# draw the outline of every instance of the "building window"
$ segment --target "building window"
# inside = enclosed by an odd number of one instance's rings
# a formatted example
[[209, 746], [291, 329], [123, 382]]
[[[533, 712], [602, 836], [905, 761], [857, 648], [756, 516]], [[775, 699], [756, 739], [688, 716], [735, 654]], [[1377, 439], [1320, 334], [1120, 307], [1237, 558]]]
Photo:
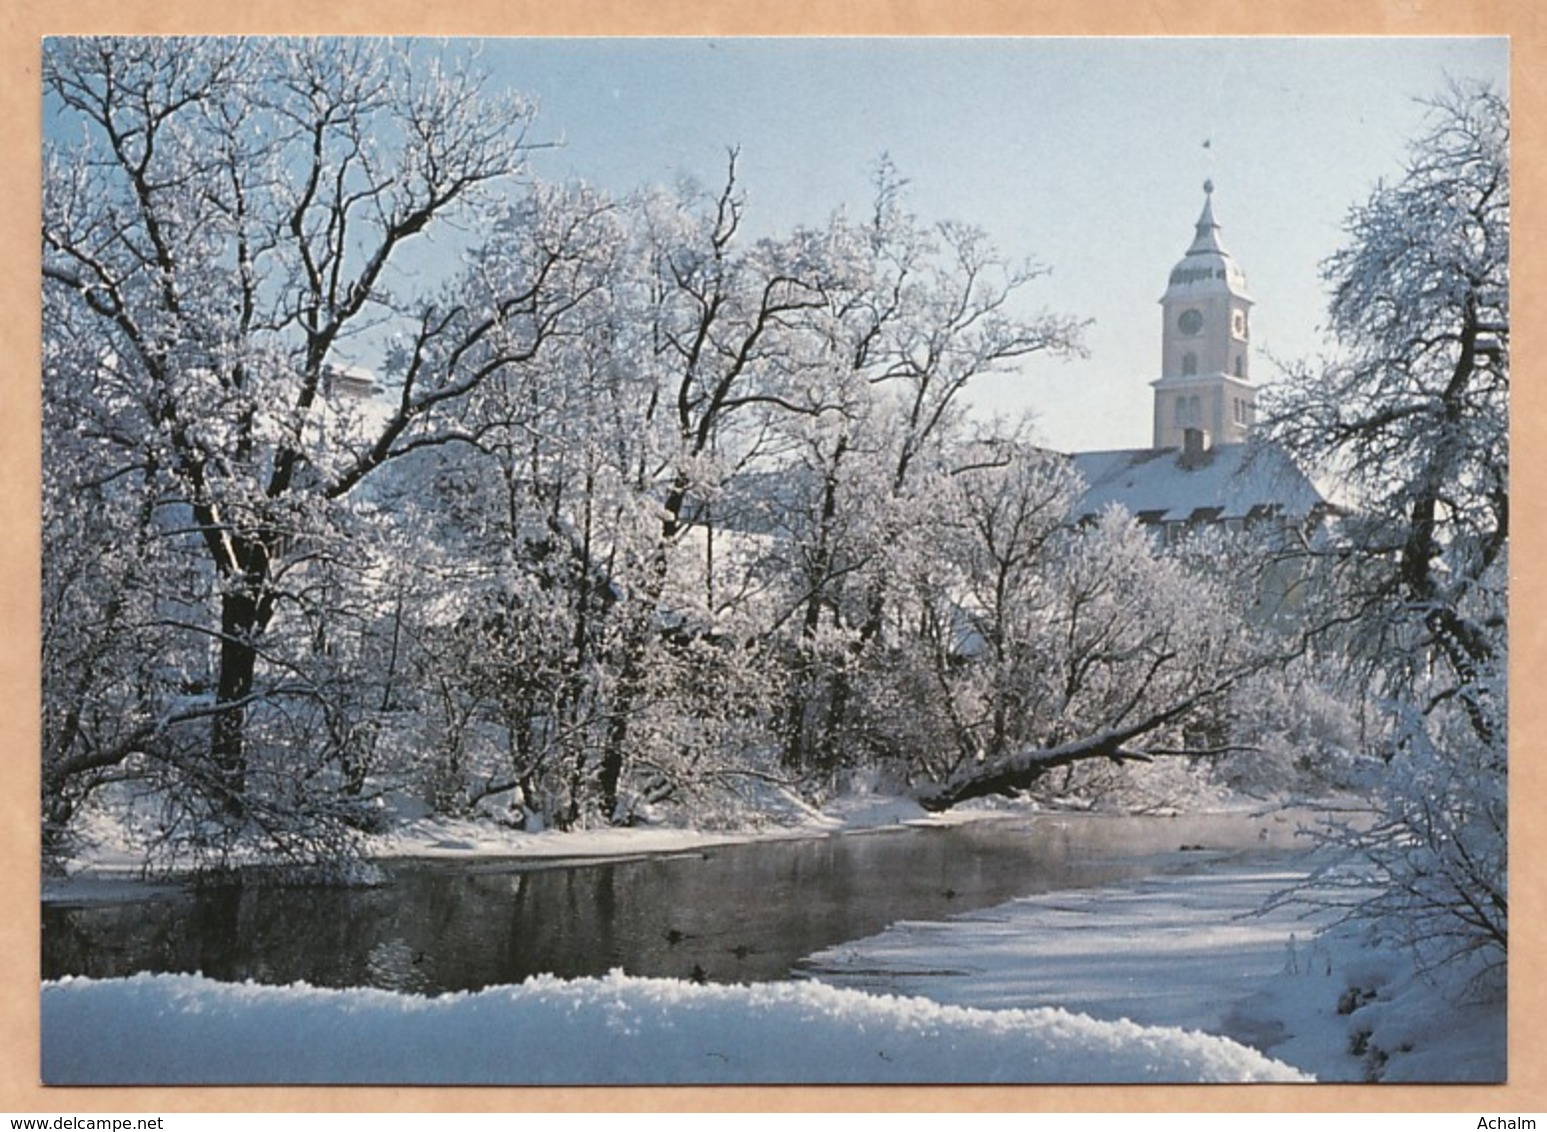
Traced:
[[1197, 372], [1197, 357], [1195, 353], [1189, 351], [1185, 353], [1182, 358], [1182, 374], [1185, 376], [1195, 375]]
[[1245, 378], [1244, 368], [1244, 357], [1239, 355], [1234, 360], [1234, 375], [1239, 378]]

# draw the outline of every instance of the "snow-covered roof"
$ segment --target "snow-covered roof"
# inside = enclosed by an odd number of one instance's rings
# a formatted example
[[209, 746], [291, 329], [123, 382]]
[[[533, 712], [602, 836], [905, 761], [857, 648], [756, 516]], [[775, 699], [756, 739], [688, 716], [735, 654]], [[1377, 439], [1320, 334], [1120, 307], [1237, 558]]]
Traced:
[[1189, 467], [1180, 448], [1110, 450], [1075, 453], [1070, 458], [1088, 486], [1074, 513], [1077, 519], [1097, 515], [1116, 503], [1144, 522], [1215, 521], [1281, 516], [1301, 519], [1328, 505], [1321, 493], [1281, 447], [1265, 441], [1214, 445]]
[[323, 371], [330, 388], [336, 392], [358, 398], [367, 398], [373, 396], [378, 390], [375, 374], [369, 369], [363, 366], [330, 362], [325, 364]]

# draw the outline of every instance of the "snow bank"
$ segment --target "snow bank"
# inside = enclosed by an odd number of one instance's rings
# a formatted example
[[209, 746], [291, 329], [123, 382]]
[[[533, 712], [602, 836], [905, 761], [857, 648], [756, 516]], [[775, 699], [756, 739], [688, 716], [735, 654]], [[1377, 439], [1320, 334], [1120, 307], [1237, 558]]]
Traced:
[[1232, 1041], [1181, 1029], [1102, 1021], [1056, 1009], [984, 1010], [941, 1005], [924, 999], [884, 997], [807, 982], [711, 987], [614, 973], [606, 978], [565, 981], [546, 976], [517, 985], [430, 999], [372, 989], [336, 990], [221, 983], [198, 976], [144, 974], [117, 980], [68, 979], [44, 984], [42, 995], [42, 1067], [48, 1084], [245, 1083], [549, 1084], [1214, 1082], [1303, 1081], [1309, 1077]]
[[1352, 925], [1335, 925], [1335, 909], [1273, 903], [1273, 896], [1308, 882], [1310, 865], [1270, 860], [1211, 863], [1207, 869], [1148, 877], [1126, 885], [1040, 894], [940, 922], [898, 922], [877, 935], [824, 950], [807, 959], [803, 972], [828, 984], [877, 993], [926, 996], [933, 1001], [994, 1010], [1060, 1007], [1087, 1017], [1222, 1034], [1313, 1074], [1319, 1081], [1492, 1082], [1504, 1080], [1507, 1061], [1506, 1013], [1502, 1002], [1468, 1002], [1461, 981], [1437, 982], [1416, 973], [1410, 953], [1378, 947]]
[[[528, 832], [483, 818], [459, 818], [430, 814], [426, 808], [400, 796], [389, 807], [392, 818], [386, 831], [363, 838], [361, 848], [366, 862], [408, 858], [420, 860], [527, 859], [554, 865], [601, 859], [615, 860], [695, 852], [729, 844], [800, 839], [905, 826], [943, 826], [1026, 814], [1027, 810], [964, 807], [947, 815], [930, 814], [912, 799], [880, 795], [859, 795], [836, 800], [820, 811], [788, 795], [777, 819], [761, 825], [715, 831], [667, 826]], [[73, 856], [43, 880], [43, 902], [97, 903], [141, 898], [155, 887], [145, 879], [145, 844], [157, 835], [132, 805], [121, 798], [110, 807], [93, 802], [80, 820], [80, 841]], [[176, 891], [175, 877], [193, 867], [194, 861], [168, 862], [168, 891]], [[239, 852], [232, 863], [247, 859]]]
[[[389, 832], [373, 836], [366, 842], [367, 856], [375, 858], [429, 858], [516, 857], [556, 860], [637, 856], [692, 851], [728, 844], [801, 838], [912, 825], [954, 824], [925, 811], [915, 800], [893, 796], [865, 795], [836, 799], [821, 811], [785, 797], [781, 820], [755, 827], [713, 831], [665, 826], [613, 827], [572, 831], [523, 832], [486, 821], [424, 814], [402, 818]], [[991, 812], [955, 816], [955, 822], [998, 816]]]

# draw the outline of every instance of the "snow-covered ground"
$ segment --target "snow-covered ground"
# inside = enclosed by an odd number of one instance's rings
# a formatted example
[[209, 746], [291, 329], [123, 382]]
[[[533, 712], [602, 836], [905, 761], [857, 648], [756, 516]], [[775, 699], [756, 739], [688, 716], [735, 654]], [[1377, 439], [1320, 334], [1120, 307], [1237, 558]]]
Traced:
[[42, 1040], [44, 1080], [50, 1084], [203, 1082], [537, 1084], [937, 1082], [1211, 1082], [1304, 1080], [1297, 1071], [1226, 1039], [1173, 1029], [1099, 1021], [1057, 1010], [983, 1011], [802, 983], [709, 986], [615, 975], [600, 979], [533, 979], [516, 986], [429, 999], [372, 989], [341, 990], [223, 984], [187, 975], [143, 975], [121, 980], [66, 980], [44, 986]]
[[1052, 1005], [1098, 1019], [1123, 1019], [1147, 1026], [1172, 1026], [1231, 1037], [1326, 1081], [1500, 1081], [1505, 1075], [1506, 1031], [1503, 1005], [1446, 1001], [1458, 988], [1434, 986], [1417, 976], [1405, 954], [1373, 947], [1359, 932], [1293, 903], [1263, 911], [1281, 892], [1306, 879], [1306, 868], [1266, 861], [1213, 863], [1185, 873], [1159, 875], [1120, 886], [1038, 895], [941, 923], [897, 923], [880, 935], [813, 955], [808, 972], [826, 983], [879, 993], [928, 996], [932, 1001], [991, 1009]]
[[[615, 858], [690, 851], [718, 845], [763, 840], [808, 837], [908, 825], [940, 825], [1024, 816], [1026, 809], [982, 803], [941, 814], [929, 814], [914, 800], [887, 795], [858, 794], [838, 799], [819, 811], [782, 792], [768, 807], [772, 818], [756, 828], [709, 830], [671, 826], [604, 827], [584, 830], [527, 832], [492, 820], [434, 815], [421, 802], [399, 797], [392, 800], [387, 831], [366, 838], [361, 848], [366, 859], [416, 858], [420, 859], [527, 858], [556, 862], [568, 859]], [[119, 899], [126, 883], [138, 890], [143, 881], [146, 844], [160, 818], [153, 807], [142, 812], [127, 798], [115, 798], [110, 805], [89, 806], [78, 822], [79, 845], [43, 882], [43, 901]]]
[[[938, 923], [906, 923], [813, 956], [803, 981], [740, 988], [623, 976], [565, 982], [551, 978], [432, 999], [380, 990], [232, 985], [185, 975], [63, 980], [43, 986], [43, 1070], [49, 1082], [489, 1082], [530, 1083], [1259, 1081], [1283, 1080], [1495, 1081], [1505, 1076], [1503, 1005], [1454, 1006], [1454, 990], [1419, 980], [1403, 955], [1379, 951], [1290, 907], [1258, 916], [1267, 899], [1307, 874], [1310, 864], [1270, 855], [1254, 861], [1199, 854], [1189, 870], [1099, 889], [1036, 896]], [[740, 837], [677, 831], [606, 830], [583, 834], [523, 834], [480, 823], [410, 821], [373, 847], [379, 855], [530, 855], [580, 857], [671, 851]], [[867, 828], [926, 818], [911, 805], [878, 798], [858, 801], [762, 836]], [[112, 853], [102, 853], [91, 870], [66, 884], [77, 892], [112, 875]], [[944, 820], [983, 820], [992, 813], [965, 813]]]

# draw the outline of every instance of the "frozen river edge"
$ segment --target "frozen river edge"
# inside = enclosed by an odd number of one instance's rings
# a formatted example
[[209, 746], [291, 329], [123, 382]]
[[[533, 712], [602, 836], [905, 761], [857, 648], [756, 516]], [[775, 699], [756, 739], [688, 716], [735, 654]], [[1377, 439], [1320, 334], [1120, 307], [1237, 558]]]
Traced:
[[[1412, 976], [1400, 956], [1372, 950], [1348, 933], [1321, 934], [1290, 907], [1256, 917], [1265, 899], [1306, 874], [1280, 856], [1261, 859], [1199, 859], [1186, 870], [1109, 888], [1028, 898], [940, 923], [907, 923], [811, 957], [806, 982], [713, 988], [621, 975], [567, 982], [550, 979], [431, 999], [382, 991], [224, 984], [184, 974], [50, 983], [43, 992], [43, 1071], [48, 1083], [242, 1082], [594, 1084], [900, 1082], [1177, 1082], [1293, 1080], [1500, 1080], [1505, 1067], [1503, 1005], [1438, 1008], [1435, 989]], [[1350, 987], [1369, 997], [1353, 1013], [1338, 1013]]]

